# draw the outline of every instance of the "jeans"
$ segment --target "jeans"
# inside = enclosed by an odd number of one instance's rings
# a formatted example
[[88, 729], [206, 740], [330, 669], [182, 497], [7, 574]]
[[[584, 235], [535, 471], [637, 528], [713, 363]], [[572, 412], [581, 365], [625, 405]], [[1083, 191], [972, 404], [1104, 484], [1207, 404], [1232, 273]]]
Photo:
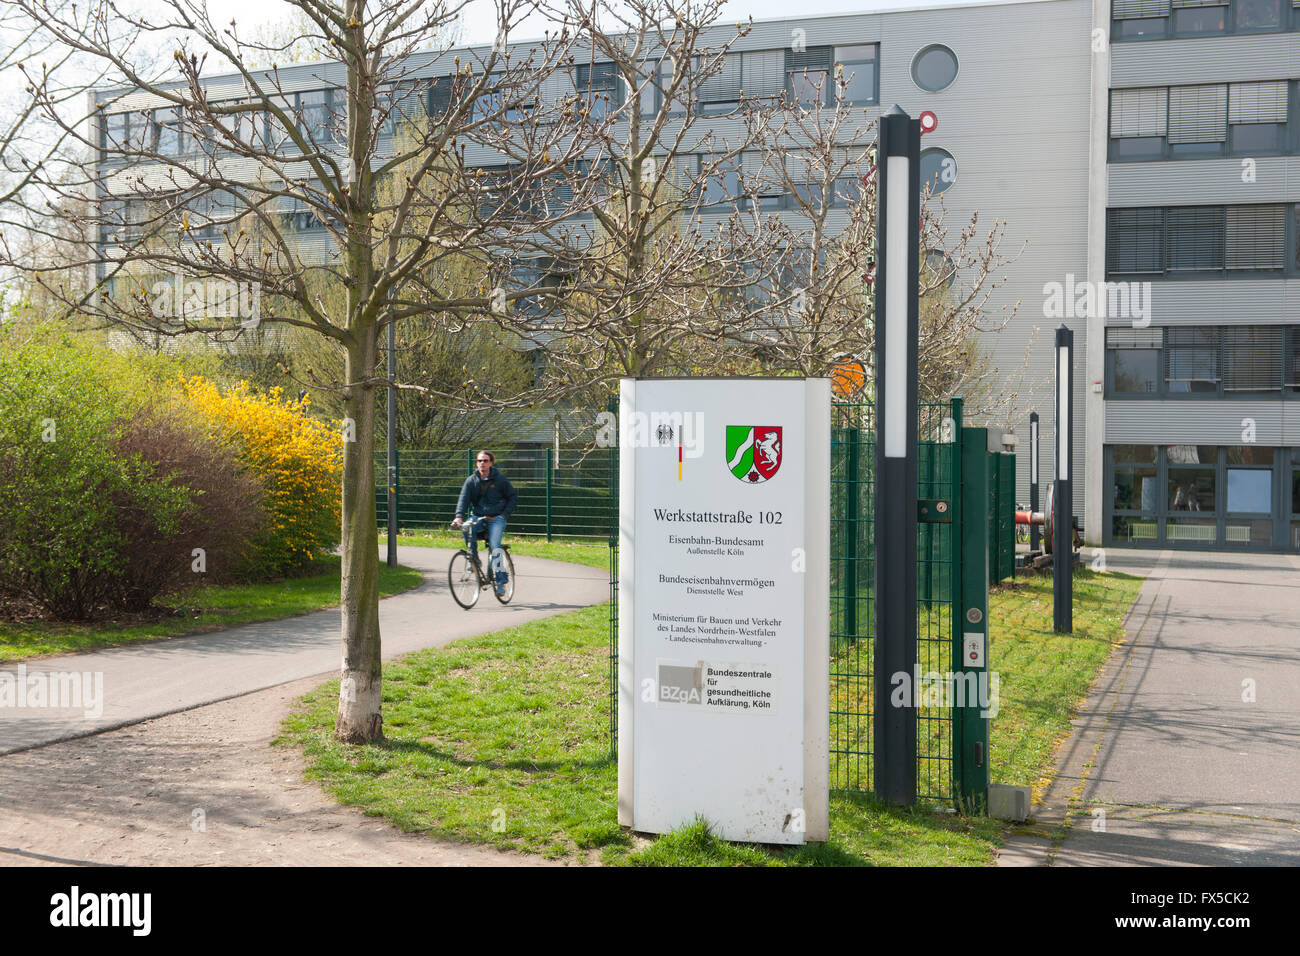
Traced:
[[470, 539], [470, 546], [471, 552], [477, 560], [478, 542], [478, 537], [477, 533], [480, 528], [486, 527], [490, 554], [490, 566], [495, 575], [495, 582], [499, 585], [503, 585], [507, 582], [508, 576], [505, 570], [501, 541], [506, 527], [506, 520], [504, 515], [481, 519], [475, 526], [475, 533]]

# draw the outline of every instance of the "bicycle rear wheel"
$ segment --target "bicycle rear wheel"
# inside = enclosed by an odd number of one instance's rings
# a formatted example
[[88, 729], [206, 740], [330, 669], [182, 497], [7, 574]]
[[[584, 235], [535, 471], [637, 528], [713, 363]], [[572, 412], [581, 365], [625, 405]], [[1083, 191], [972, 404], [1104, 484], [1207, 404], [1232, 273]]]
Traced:
[[479, 598], [480, 584], [477, 570], [468, 553], [462, 550], [453, 555], [449, 566], [448, 575], [449, 588], [453, 598], [459, 606], [465, 609], [473, 608]]
[[506, 605], [512, 598], [514, 593], [516, 577], [512, 559], [509, 551], [503, 549], [503, 563], [508, 576], [508, 579], [502, 593], [496, 595], [499, 602]]

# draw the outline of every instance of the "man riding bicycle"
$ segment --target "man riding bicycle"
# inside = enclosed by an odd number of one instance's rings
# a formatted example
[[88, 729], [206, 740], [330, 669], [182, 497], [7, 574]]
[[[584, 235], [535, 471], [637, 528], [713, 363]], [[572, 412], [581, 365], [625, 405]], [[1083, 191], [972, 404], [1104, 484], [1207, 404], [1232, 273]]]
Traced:
[[[467, 512], [484, 519], [477, 524], [476, 530], [486, 534], [490, 550], [491, 567], [495, 575], [496, 594], [503, 595], [508, 577], [502, 557], [501, 543], [507, 520], [517, 506], [517, 493], [508, 479], [496, 469], [494, 455], [487, 451], [479, 451], [476, 457], [476, 469], [465, 481], [458, 500], [453, 527], [459, 529]], [[469, 535], [471, 553], [477, 561], [477, 533]]]

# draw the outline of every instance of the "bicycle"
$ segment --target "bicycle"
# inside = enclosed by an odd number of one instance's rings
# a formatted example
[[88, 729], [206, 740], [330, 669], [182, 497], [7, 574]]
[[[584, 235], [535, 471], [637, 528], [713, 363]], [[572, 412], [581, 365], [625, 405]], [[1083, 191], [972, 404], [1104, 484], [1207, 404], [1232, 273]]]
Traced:
[[[508, 604], [513, 597], [516, 575], [508, 544], [502, 543], [503, 562], [508, 578], [502, 593], [497, 594], [494, 575], [489, 566], [485, 567], [476, 550], [470, 550], [471, 540], [469, 535], [481, 533], [474, 527], [483, 519], [473, 517], [464, 522], [463, 529], [466, 546], [453, 555], [448, 570], [449, 589], [457, 604], [467, 610], [477, 603], [481, 591], [491, 589], [501, 604]], [[482, 535], [484, 541], [487, 535]]]

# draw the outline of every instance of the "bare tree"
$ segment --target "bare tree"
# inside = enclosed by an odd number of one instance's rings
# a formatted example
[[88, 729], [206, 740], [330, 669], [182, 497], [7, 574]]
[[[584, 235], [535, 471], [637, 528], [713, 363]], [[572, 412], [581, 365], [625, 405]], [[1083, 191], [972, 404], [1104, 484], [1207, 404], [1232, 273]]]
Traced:
[[[706, 338], [722, 349], [745, 348], [768, 368], [823, 376], [842, 363], [861, 365], [867, 382], [873, 381], [876, 222], [875, 127], [848, 99], [853, 75], [838, 67], [834, 73], [798, 73], [777, 109], [747, 113], [754, 144], [753, 159], [742, 168], [743, 190], [750, 197], [780, 197], [779, 209], [765, 210], [761, 198], [741, 220], [733, 240], [747, 249], [773, 250], [775, 261], [749, 267], [761, 277], [737, 305], [736, 321]], [[919, 366], [922, 401], [935, 401], [966, 391], [971, 398], [990, 399], [984, 380], [987, 370], [976, 336], [1003, 328], [1010, 314], [989, 312], [989, 298], [999, 282], [997, 273], [1009, 260], [998, 251], [1004, 230], [1000, 222], [980, 236], [977, 215], [955, 233], [949, 230], [937, 181], [922, 184]]]
[[[508, 322], [510, 302], [527, 294], [507, 288], [507, 278], [520, 261], [554, 252], [559, 224], [590, 189], [578, 162], [601, 127], [557, 79], [568, 76], [571, 37], [561, 33], [516, 56], [506, 41], [510, 28], [530, 7], [524, 0], [498, 0], [499, 42], [488, 49], [456, 54], [445, 37], [460, 4], [417, 0], [380, 6], [360, 0], [292, 0], [338, 62], [315, 67], [251, 69], [247, 55], [268, 52], [261, 38], [244, 41], [238, 24], [214, 25], [201, 1], [169, 0], [146, 20], [104, 0], [62, 10], [49, 0], [12, 0], [63, 46], [108, 68], [122, 84], [97, 98], [98, 118], [91, 126], [69, 122], [47, 94], [37, 96], [47, 118], [90, 156], [71, 179], [31, 174], [44, 192], [86, 210], [62, 214], [91, 232], [92, 243], [67, 238], [32, 203], [5, 218], [58, 248], [60, 259], [94, 275], [89, 292], [67, 286], [56, 272], [31, 263], [27, 273], [70, 310], [139, 335], [231, 335], [252, 327], [299, 329], [333, 344], [344, 355], [341, 380], [329, 384], [343, 396], [342, 683], [335, 733], [339, 740], [368, 743], [382, 736], [374, 472], [376, 393], [389, 383], [378, 362], [387, 325], [437, 316], [447, 331]], [[471, 289], [447, 278], [469, 252], [482, 273]], [[400, 386], [452, 402], [463, 396], [414, 380]], [[149, 44], [123, 40], [131, 35], [165, 41], [171, 57], [160, 63]], [[332, 302], [319, 292], [321, 279], [342, 291]], [[307, 244], [295, 232], [306, 223], [319, 239]], [[405, 138], [391, 135], [420, 112]]]
[[588, 160], [605, 190], [592, 205], [593, 227], [571, 265], [564, 306], [546, 326], [552, 375], [572, 383], [586, 383], [599, 393], [620, 375], [636, 376], [699, 369], [701, 338], [717, 324], [728, 300], [756, 278], [740, 268], [741, 257], [763, 262], [766, 242], [744, 250], [732, 240], [741, 197], [737, 170], [757, 128], [731, 122], [732, 133], [719, 133], [719, 123], [773, 107], [774, 96], [744, 98], [731, 81], [740, 75], [740, 57], [733, 45], [750, 31], [748, 26], [716, 27], [723, 0], [636, 0], [592, 3], [575, 0], [549, 11], [583, 38], [578, 69], [579, 84], [594, 109], [616, 120]]

